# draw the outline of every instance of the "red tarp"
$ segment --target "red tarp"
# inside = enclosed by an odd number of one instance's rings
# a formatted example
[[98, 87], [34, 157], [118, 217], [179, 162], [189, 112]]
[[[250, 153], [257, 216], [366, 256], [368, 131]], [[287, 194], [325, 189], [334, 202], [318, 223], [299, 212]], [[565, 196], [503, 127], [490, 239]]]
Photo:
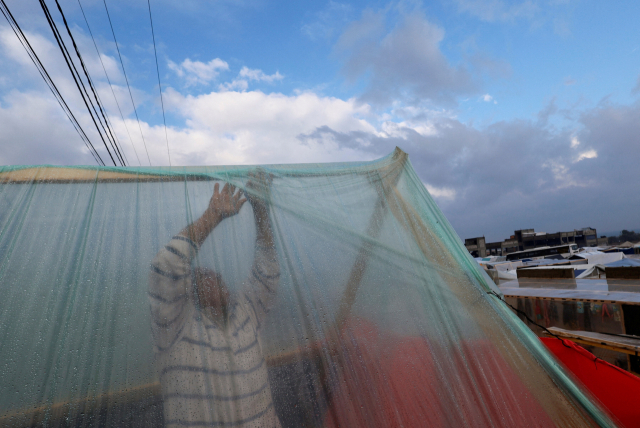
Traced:
[[625, 427], [640, 427], [640, 378], [633, 375], [611, 364], [597, 358], [592, 354], [580, 346], [568, 340], [553, 338], [540, 338], [546, 346], [567, 369], [575, 375], [583, 384], [602, 404], [608, 411], [610, 415]]
[[[551, 427], [555, 425], [531, 393], [489, 341], [466, 342], [452, 350], [438, 349], [421, 337], [402, 337], [381, 333], [372, 322], [359, 321], [348, 324], [343, 333], [341, 354], [342, 364], [325, 420], [326, 428], [343, 427], [347, 428], [410, 427], [486, 426], [509, 427], [519, 426], [536, 427]], [[442, 356], [445, 351], [451, 357], [437, 368], [433, 356]], [[453, 368], [467, 367], [461, 372]]]

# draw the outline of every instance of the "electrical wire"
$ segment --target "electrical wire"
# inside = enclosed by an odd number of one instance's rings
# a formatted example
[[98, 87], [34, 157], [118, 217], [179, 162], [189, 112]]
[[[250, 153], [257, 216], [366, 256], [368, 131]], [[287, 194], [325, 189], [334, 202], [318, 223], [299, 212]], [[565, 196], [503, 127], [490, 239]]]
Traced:
[[[122, 112], [114, 90], [111, 82], [107, 72], [100, 52], [94, 37], [83, 8], [81, 4], [80, 0], [77, 1], [79, 5], [83, 16], [91, 37], [99, 59], [105, 74], [108, 83], [117, 106], [119, 112], [126, 130], [129, 137], [130, 142], [135, 154], [138, 161], [139, 165], [141, 165], [140, 159], [138, 155], [127, 125]], [[126, 161], [126, 156], [123, 150], [123, 155], [125, 155], [125, 159]], [[108, 120], [110, 118], [107, 116]], [[110, 126], [113, 128], [113, 125]]]
[[62, 53], [66, 63], [69, 69], [86, 107], [102, 141], [114, 165], [117, 165], [100, 129], [89, 104], [93, 107], [95, 112], [95, 107], [87, 91], [68, 50], [44, 0], [39, 0], [40, 4], [42, 8], [48, 23], [53, 33], [57, 43]]
[[[492, 291], [486, 293], [496, 297], [502, 302], [504, 303], [517, 313], [525, 317], [528, 322], [532, 324], [545, 331], [549, 335], [563, 341], [563, 339], [559, 336], [540, 324], [539, 324], [534, 321], [523, 311], [515, 307], [506, 301], [503, 297]], [[563, 342], [564, 346], [568, 347], [564, 342]]]
[[[545, 331], [549, 335], [561, 341], [563, 345], [568, 348], [572, 348], [564, 341], [569, 339], [564, 339], [556, 334], [552, 332], [545, 327], [539, 324], [534, 321], [523, 311], [519, 309], [508, 303], [503, 297], [492, 291], [486, 293], [496, 297], [502, 302], [508, 306], [514, 311], [518, 314], [524, 316], [527, 321], [532, 324]], [[596, 364], [596, 369], [598, 360], [605, 361], [599, 358], [594, 356], [594, 364]]]
[[151, 163], [145, 140], [142, 131], [140, 123], [130, 87], [126, 73], [121, 55], [115, 34], [110, 16], [106, 2], [106, 0], [103, 1], [113, 36], [116, 47], [121, 65], [132, 103], [134, 111], [138, 124], [141, 135], [150, 166]]
[[85, 65], [84, 61], [77, 45], [70, 29], [63, 11], [58, 1], [56, 0], [56, 4], [62, 18], [68, 34], [72, 42], [74, 49], [79, 60], [86, 78], [90, 86], [92, 93], [100, 111], [100, 113], [104, 122], [103, 129], [106, 129], [107, 135], [122, 165], [126, 167], [126, 163], [122, 151], [119, 146], [119, 143], [111, 127], [110, 122], [108, 119], [108, 114], [103, 106], [103, 104], [98, 92], [95, 88], [93, 81]]
[[69, 36], [72, 42], [73, 46], [91, 90], [101, 115], [104, 122], [100, 121], [100, 117], [97, 112], [95, 106], [92, 101], [93, 109], [103, 130], [122, 166], [127, 166], [122, 155], [119, 147], [105, 115], [105, 112], [102, 106], [101, 101], [96, 91], [92, 80], [85, 65], [84, 61], [73, 36], [69, 27], [66, 19], [58, 0], [55, 0], [58, 9], [60, 13]]
[[4, 0], [0, 0], [0, 10], [9, 23], [14, 33], [22, 45], [41, 76], [51, 91], [57, 101], [67, 116], [72, 125], [82, 140], [85, 144], [97, 163], [104, 166], [105, 164], [101, 157], [93, 145], [66, 102], [33, 48], [24, 34], [22, 30], [8, 8]]
[[[62, 53], [66, 63], [71, 73], [75, 83], [80, 93], [86, 107], [105, 147], [114, 165], [117, 166], [117, 164], [98, 125], [89, 105], [92, 102], [90, 98], [76, 68], [63, 40], [44, 0], [39, 0], [39, 1], [49, 25], [52, 30], [57, 43]], [[88, 97], [90, 101], [86, 101]]]
[[151, 25], [152, 37], [154, 48], [155, 59], [156, 63], [157, 77], [158, 79], [160, 96], [162, 109], [164, 126], [165, 131], [165, 135], [167, 146], [167, 151], [169, 160], [169, 164], [171, 167], [171, 160], [170, 155], [168, 138], [166, 122], [162, 91], [160, 79], [159, 69], [155, 37], [153, 23], [151, 11], [150, 0], [148, 0], [148, 5], [150, 21]]

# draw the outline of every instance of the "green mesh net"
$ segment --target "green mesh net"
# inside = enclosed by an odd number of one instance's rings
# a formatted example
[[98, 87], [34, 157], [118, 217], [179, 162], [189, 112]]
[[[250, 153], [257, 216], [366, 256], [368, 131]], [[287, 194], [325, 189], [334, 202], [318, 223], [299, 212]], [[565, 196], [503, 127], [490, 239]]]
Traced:
[[[413, 170], [406, 155], [400, 149], [376, 162], [245, 167], [124, 168], [31, 166], [2, 168], [0, 177], [0, 426], [260, 426], [307, 427], [538, 426], [611, 426], [599, 409], [556, 363], [536, 337], [498, 300], [499, 290], [475, 264]], [[207, 210], [215, 189], [230, 182], [253, 200], [220, 222], [201, 243], [187, 226], [196, 224]], [[272, 182], [268, 192], [248, 184], [258, 174]]]

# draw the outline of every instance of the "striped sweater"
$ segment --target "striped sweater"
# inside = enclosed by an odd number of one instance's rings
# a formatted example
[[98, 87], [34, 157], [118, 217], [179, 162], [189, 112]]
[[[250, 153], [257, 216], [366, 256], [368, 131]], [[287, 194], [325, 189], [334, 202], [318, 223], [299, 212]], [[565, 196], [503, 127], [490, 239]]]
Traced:
[[157, 255], [152, 263], [149, 284], [149, 296], [152, 318], [152, 327], [157, 353], [157, 362], [164, 402], [165, 427], [279, 427], [280, 423], [274, 409], [259, 333], [260, 328], [272, 302], [279, 282], [279, 266], [274, 249], [262, 247], [258, 241], [252, 270], [239, 295], [231, 300], [225, 323], [216, 322], [206, 309], [199, 310], [194, 303], [194, 290], [191, 273], [191, 263], [198, 250], [197, 245], [184, 236], [175, 236]]

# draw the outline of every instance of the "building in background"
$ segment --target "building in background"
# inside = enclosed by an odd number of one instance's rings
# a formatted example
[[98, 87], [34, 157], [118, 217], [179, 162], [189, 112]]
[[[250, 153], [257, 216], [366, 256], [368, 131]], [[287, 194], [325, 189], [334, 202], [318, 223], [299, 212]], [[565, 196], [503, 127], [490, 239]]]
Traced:
[[596, 229], [589, 227], [580, 229], [576, 229], [572, 231], [551, 233], [541, 232], [537, 232], [533, 229], [525, 229], [517, 230], [509, 238], [502, 241], [487, 243], [484, 237], [480, 237], [465, 239], [465, 246], [470, 253], [475, 257], [484, 257], [494, 255], [501, 256], [517, 251], [522, 251], [535, 248], [549, 246], [557, 246], [565, 244], [575, 243], [579, 247], [592, 247], [600, 245], [607, 245], [607, 238], [598, 239]]
[[474, 257], [484, 257], [487, 255], [486, 250], [486, 243], [484, 237], [478, 237], [474, 238], [465, 239], [465, 246], [470, 253]]

